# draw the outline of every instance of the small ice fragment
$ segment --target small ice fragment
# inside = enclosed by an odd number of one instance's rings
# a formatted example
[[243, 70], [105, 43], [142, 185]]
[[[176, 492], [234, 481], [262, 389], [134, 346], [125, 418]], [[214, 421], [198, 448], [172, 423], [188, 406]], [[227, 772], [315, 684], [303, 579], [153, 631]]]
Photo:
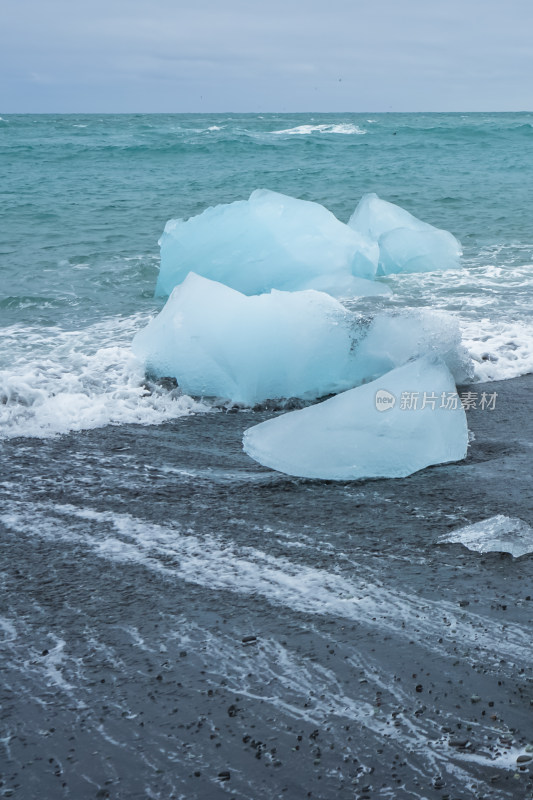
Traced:
[[496, 552], [510, 553], [515, 558], [533, 552], [533, 528], [519, 518], [511, 518], [504, 515], [497, 515], [492, 517], [458, 529], [440, 538], [438, 543], [459, 543], [471, 550], [479, 553]]

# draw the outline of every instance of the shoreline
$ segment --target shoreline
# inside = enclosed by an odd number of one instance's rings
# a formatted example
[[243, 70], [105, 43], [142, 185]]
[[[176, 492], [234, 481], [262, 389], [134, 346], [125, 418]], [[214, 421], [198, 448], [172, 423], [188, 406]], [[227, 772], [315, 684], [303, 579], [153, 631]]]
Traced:
[[495, 410], [466, 412], [474, 438], [465, 461], [428, 468], [404, 479], [333, 482], [291, 478], [258, 466], [241, 451], [241, 431], [272, 414], [242, 410], [185, 417], [155, 426], [119, 425], [49, 438], [0, 441], [4, 469], [0, 537], [4, 567], [2, 622], [5, 661], [0, 732], [8, 757], [2, 780], [6, 797], [147, 798], [311, 798], [452, 800], [463, 796], [511, 800], [531, 795], [533, 763], [527, 760], [533, 741], [531, 651], [533, 557], [472, 553], [458, 544], [437, 545], [441, 534], [500, 513], [532, 523], [533, 374], [516, 379], [457, 387], [459, 392], [498, 392]]

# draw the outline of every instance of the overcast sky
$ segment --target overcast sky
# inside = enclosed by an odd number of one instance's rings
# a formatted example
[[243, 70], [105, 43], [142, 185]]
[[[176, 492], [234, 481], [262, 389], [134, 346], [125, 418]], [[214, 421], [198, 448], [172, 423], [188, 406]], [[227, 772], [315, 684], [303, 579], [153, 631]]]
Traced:
[[18, 0], [1, 0], [0, 51], [0, 113], [24, 112], [413, 111], [533, 110], [533, 0], [263, 0], [195, 0]]

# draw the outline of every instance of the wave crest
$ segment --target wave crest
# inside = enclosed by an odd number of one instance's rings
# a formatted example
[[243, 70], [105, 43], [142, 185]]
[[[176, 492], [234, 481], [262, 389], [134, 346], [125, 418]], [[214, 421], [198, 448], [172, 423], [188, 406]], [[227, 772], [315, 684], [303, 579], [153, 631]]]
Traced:
[[357, 125], [350, 123], [340, 123], [338, 124], [321, 124], [315, 125], [309, 124], [297, 126], [293, 128], [274, 131], [272, 133], [278, 135], [311, 135], [315, 133], [326, 134], [341, 134], [348, 135], [352, 134], [361, 135], [365, 135], [367, 131], [358, 127]]

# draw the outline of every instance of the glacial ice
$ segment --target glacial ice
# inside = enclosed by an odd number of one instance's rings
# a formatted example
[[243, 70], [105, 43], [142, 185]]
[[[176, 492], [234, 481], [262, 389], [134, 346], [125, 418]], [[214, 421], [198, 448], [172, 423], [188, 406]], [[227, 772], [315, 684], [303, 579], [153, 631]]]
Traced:
[[474, 375], [474, 367], [472, 359], [462, 343], [462, 335], [458, 323], [454, 317], [444, 313], [420, 309], [406, 311], [379, 313], [370, 321], [360, 320], [361, 329], [357, 346], [354, 350], [354, 371], [351, 376], [354, 385], [373, 380], [412, 359], [427, 356], [437, 356], [442, 359], [452, 374], [457, 384], [463, 384], [472, 380]]
[[162, 311], [133, 341], [133, 351], [156, 377], [175, 377], [184, 392], [196, 396], [212, 396], [251, 406], [266, 400], [294, 397], [308, 400], [348, 389], [374, 379], [414, 357], [437, 355], [443, 359], [458, 382], [468, 380], [471, 361], [461, 345], [461, 335], [455, 319], [432, 312], [379, 313], [372, 320], [350, 311], [329, 295], [310, 290], [289, 293], [277, 291], [249, 297], [217, 282], [190, 273], [184, 282], [174, 289]]
[[[460, 460], [466, 456], [468, 440], [466, 416], [460, 404], [458, 408], [441, 407], [441, 397], [456, 391], [452, 375], [442, 361], [424, 357], [391, 371], [375, 381], [345, 392], [318, 404], [270, 419], [245, 431], [242, 445], [248, 455], [263, 465], [290, 475], [319, 479], [346, 480], [380, 477], [405, 477], [430, 465]], [[405, 408], [405, 399], [412, 402], [417, 399], [417, 408]]]
[[374, 192], [363, 196], [348, 223], [351, 228], [379, 245], [378, 275], [406, 272], [425, 272], [458, 268], [461, 254], [461, 246], [457, 239], [449, 232], [435, 227], [416, 218], [403, 208], [381, 199]]
[[439, 539], [439, 543], [459, 543], [473, 551], [481, 553], [494, 552], [509, 553], [516, 558], [529, 553], [533, 553], [533, 528], [519, 518], [511, 518], [504, 515], [498, 515], [488, 519], [457, 529]]
[[167, 297], [175, 286], [181, 283], [190, 271], [222, 283], [247, 295], [259, 294], [274, 289], [291, 291], [313, 288], [339, 296], [346, 295], [354, 296], [387, 294], [391, 291], [382, 284], [373, 282], [378, 264], [378, 244], [340, 221], [322, 205], [263, 189], [254, 191], [248, 199], [209, 208], [199, 215], [186, 220], [176, 219], [168, 221], [160, 241], [161, 266], [155, 295]]
[[331, 296], [311, 290], [296, 292], [277, 291], [249, 297], [218, 282], [190, 273], [182, 284], [175, 288], [160, 314], [133, 338], [133, 351], [156, 376], [175, 376], [183, 391], [194, 396], [214, 396], [251, 406], [269, 399], [293, 397], [311, 399], [353, 387], [353, 315]]

